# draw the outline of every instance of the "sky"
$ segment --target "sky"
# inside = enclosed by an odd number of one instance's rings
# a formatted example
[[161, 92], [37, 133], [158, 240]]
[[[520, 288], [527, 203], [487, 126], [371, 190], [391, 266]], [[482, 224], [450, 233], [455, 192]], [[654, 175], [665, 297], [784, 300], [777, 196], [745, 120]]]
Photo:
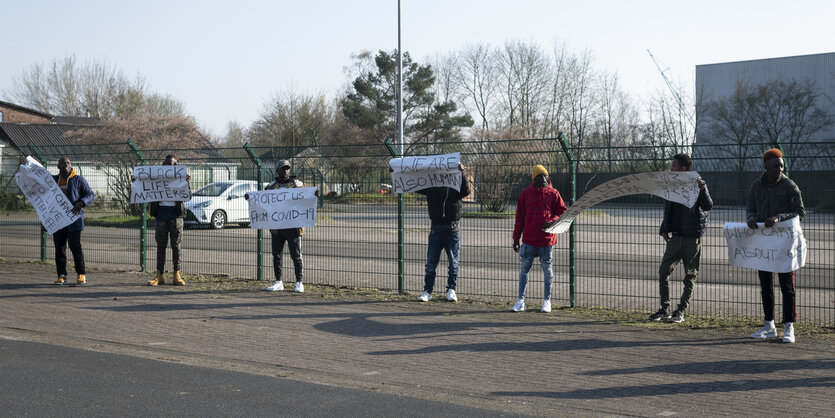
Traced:
[[[30, 0], [0, 4], [3, 31], [0, 56], [0, 100], [8, 101], [13, 80], [34, 65], [74, 55], [79, 62], [95, 61], [116, 67], [132, 79], [141, 75], [151, 90], [178, 98], [202, 128], [217, 136], [225, 134], [228, 121], [236, 121], [246, 127], [259, 117], [267, 101], [281, 91], [291, 89], [308, 94], [324, 93], [332, 98], [343, 91], [348, 82], [344, 69], [350, 65], [352, 56], [364, 51], [393, 50], [397, 47], [397, 0], [218, 1], [166, 0], [125, 1], [121, 0]], [[693, 87], [696, 65], [787, 56], [835, 52], [834, 2], [827, 0], [772, 1], [596, 0], [401, 0], [401, 46], [420, 64], [435, 56], [455, 52], [470, 44], [484, 43], [499, 46], [509, 41], [534, 42], [549, 52], [555, 44], [565, 44], [571, 53], [592, 52], [596, 69], [617, 73], [621, 87], [639, 100], [667, 88], [647, 50], [651, 51], [669, 79]]]

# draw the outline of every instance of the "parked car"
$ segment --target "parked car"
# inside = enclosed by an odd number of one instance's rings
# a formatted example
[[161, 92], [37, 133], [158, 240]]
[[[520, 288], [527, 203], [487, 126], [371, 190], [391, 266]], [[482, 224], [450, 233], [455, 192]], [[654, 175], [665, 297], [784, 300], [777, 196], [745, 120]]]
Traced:
[[211, 183], [192, 193], [191, 201], [185, 202], [186, 212], [185, 224], [209, 225], [215, 229], [221, 229], [228, 223], [249, 224], [248, 204], [244, 197], [245, 193], [257, 190], [257, 181], [238, 181], [224, 181]]

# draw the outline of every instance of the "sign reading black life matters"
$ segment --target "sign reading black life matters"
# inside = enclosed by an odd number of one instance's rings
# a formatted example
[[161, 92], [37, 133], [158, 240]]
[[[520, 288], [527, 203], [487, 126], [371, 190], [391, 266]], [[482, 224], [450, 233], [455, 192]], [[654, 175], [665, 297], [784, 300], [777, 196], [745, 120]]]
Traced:
[[407, 193], [434, 187], [448, 187], [460, 191], [462, 176], [458, 167], [460, 162], [460, 153], [455, 153], [439, 155], [396, 158], [390, 160], [389, 165], [392, 170], [392, 183], [393, 193]]
[[191, 194], [187, 180], [188, 174], [186, 166], [174, 165], [163, 165], [159, 166], [138, 166], [133, 168], [133, 176], [134, 180], [132, 184], [130, 203], [141, 203], [165, 201], [187, 201], [191, 199]]
[[286, 188], [258, 191], [248, 193], [248, 208], [250, 220], [250, 228], [255, 229], [284, 229], [315, 226], [316, 214], [318, 198], [315, 194], [317, 189], [312, 187], [304, 188]]
[[25, 163], [21, 165], [15, 176], [16, 181], [20, 189], [35, 209], [42, 224], [49, 234], [53, 234], [57, 231], [75, 222], [80, 216], [72, 214], [73, 205], [62, 191], [48, 170], [29, 155]]

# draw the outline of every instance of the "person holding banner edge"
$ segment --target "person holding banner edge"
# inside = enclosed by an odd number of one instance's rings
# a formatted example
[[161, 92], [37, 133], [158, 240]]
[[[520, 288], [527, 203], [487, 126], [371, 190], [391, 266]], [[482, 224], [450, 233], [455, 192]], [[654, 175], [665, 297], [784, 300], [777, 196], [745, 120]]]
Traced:
[[[304, 266], [301, 249], [301, 238], [303, 234], [303, 228], [290, 228], [286, 229], [271, 229], [271, 246], [275, 279], [274, 283], [264, 290], [269, 291], [281, 291], [285, 289], [282, 277], [283, 250], [286, 242], [293, 262], [296, 281], [294, 292], [300, 293], [304, 292], [303, 277], [303, 270]], [[276, 175], [274, 181], [264, 188], [268, 190], [287, 188], [299, 188], [304, 187], [303, 183], [294, 176], [290, 176], [291, 166], [289, 160], [280, 160], [275, 167]], [[316, 189], [315, 196], [319, 197], [319, 191]], [[249, 195], [245, 194], [245, 199], [249, 201]]]
[[[164, 277], [166, 250], [170, 237], [173, 270], [172, 285], [186, 285], [180, 273], [180, 248], [182, 240], [184, 218], [186, 214], [184, 201], [161, 201], [150, 203], [149, 213], [155, 218], [155, 240], [157, 244], [157, 269], [155, 277], [147, 283], [150, 286], [165, 285]], [[163, 166], [178, 165], [179, 157], [173, 154], [168, 154], [162, 164]], [[186, 181], [190, 183], [190, 176], [186, 175]]]
[[[696, 203], [692, 208], [688, 208], [680, 203], [669, 201], [665, 203], [664, 214], [659, 233], [666, 242], [666, 247], [659, 270], [659, 291], [661, 306], [657, 312], [649, 316], [649, 320], [656, 321], [664, 319], [670, 322], [680, 323], [684, 321], [684, 313], [689, 305], [695, 283], [697, 279], [700, 259], [701, 238], [705, 231], [707, 222], [713, 203], [705, 182], [698, 179], [699, 195]], [[683, 262], [685, 270], [684, 289], [677, 308], [671, 315], [669, 310], [670, 306], [670, 294], [669, 277], [680, 262]], [[692, 167], [692, 158], [686, 154], [675, 154], [672, 159], [670, 171], [677, 172], [690, 171]]]
[[547, 170], [541, 165], [536, 165], [531, 170], [532, 183], [520, 193], [517, 204], [513, 234], [513, 250], [520, 255], [521, 263], [519, 275], [518, 300], [510, 310], [516, 312], [525, 311], [525, 295], [530, 271], [534, 259], [539, 257], [544, 276], [544, 298], [541, 312], [551, 312], [551, 304], [550, 300], [553, 282], [552, 257], [552, 250], [557, 241], [557, 234], [543, 231], [552, 226], [567, 209], [565, 204], [559, 193], [550, 183]]
[[74, 267], [77, 274], [77, 285], [86, 285], [86, 270], [80, 236], [84, 228], [83, 215], [83, 208], [90, 205], [93, 201], [95, 196], [86, 179], [78, 174], [67, 157], [61, 157], [58, 162], [57, 167], [60, 174], [52, 176], [73, 206], [72, 213], [80, 216], [77, 220], [68, 226], [57, 231], [52, 235], [55, 249], [55, 259], [58, 278], [55, 282], [56, 285], [63, 285], [66, 279], [67, 271], [66, 266], [67, 262], [66, 249], [68, 244], [73, 257]]
[[[747, 211], [747, 223], [749, 228], [758, 230], [758, 222], [763, 222], [766, 228], [773, 227], [776, 223], [797, 217], [802, 221], [805, 217], [805, 211], [800, 190], [796, 184], [783, 174], [784, 170], [783, 154], [778, 148], [766, 150], [762, 157], [765, 171], [751, 186]], [[756, 339], [776, 338], [778, 336], [774, 320], [774, 305], [773, 272], [759, 270], [758, 275], [761, 286], [761, 293], [764, 316], [764, 327], [750, 335]], [[796, 342], [793, 325], [796, 318], [794, 271], [777, 273], [783, 298], [783, 317], [784, 327], [783, 342], [792, 343]]]
[[460, 222], [463, 206], [462, 199], [471, 193], [469, 183], [464, 176], [464, 167], [459, 163], [458, 168], [462, 177], [460, 191], [450, 187], [432, 187], [416, 191], [416, 193], [426, 196], [428, 213], [431, 221], [430, 233], [428, 238], [427, 255], [427, 261], [425, 265], [424, 289], [417, 301], [426, 302], [431, 301], [436, 277], [436, 268], [439, 263], [441, 251], [445, 251], [448, 259], [448, 271], [446, 299], [453, 302], [458, 300], [456, 293], [459, 270], [460, 236]]

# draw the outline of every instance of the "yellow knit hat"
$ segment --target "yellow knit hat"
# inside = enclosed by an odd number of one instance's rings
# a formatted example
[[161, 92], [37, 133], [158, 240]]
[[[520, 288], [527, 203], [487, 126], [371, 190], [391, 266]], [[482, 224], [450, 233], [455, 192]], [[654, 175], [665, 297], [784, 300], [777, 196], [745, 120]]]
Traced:
[[537, 176], [541, 174], [545, 174], [547, 178], [548, 174], [548, 173], [545, 167], [541, 165], [535, 165], [532, 169], [531, 176], [532, 174], [532, 180], [536, 178]]

